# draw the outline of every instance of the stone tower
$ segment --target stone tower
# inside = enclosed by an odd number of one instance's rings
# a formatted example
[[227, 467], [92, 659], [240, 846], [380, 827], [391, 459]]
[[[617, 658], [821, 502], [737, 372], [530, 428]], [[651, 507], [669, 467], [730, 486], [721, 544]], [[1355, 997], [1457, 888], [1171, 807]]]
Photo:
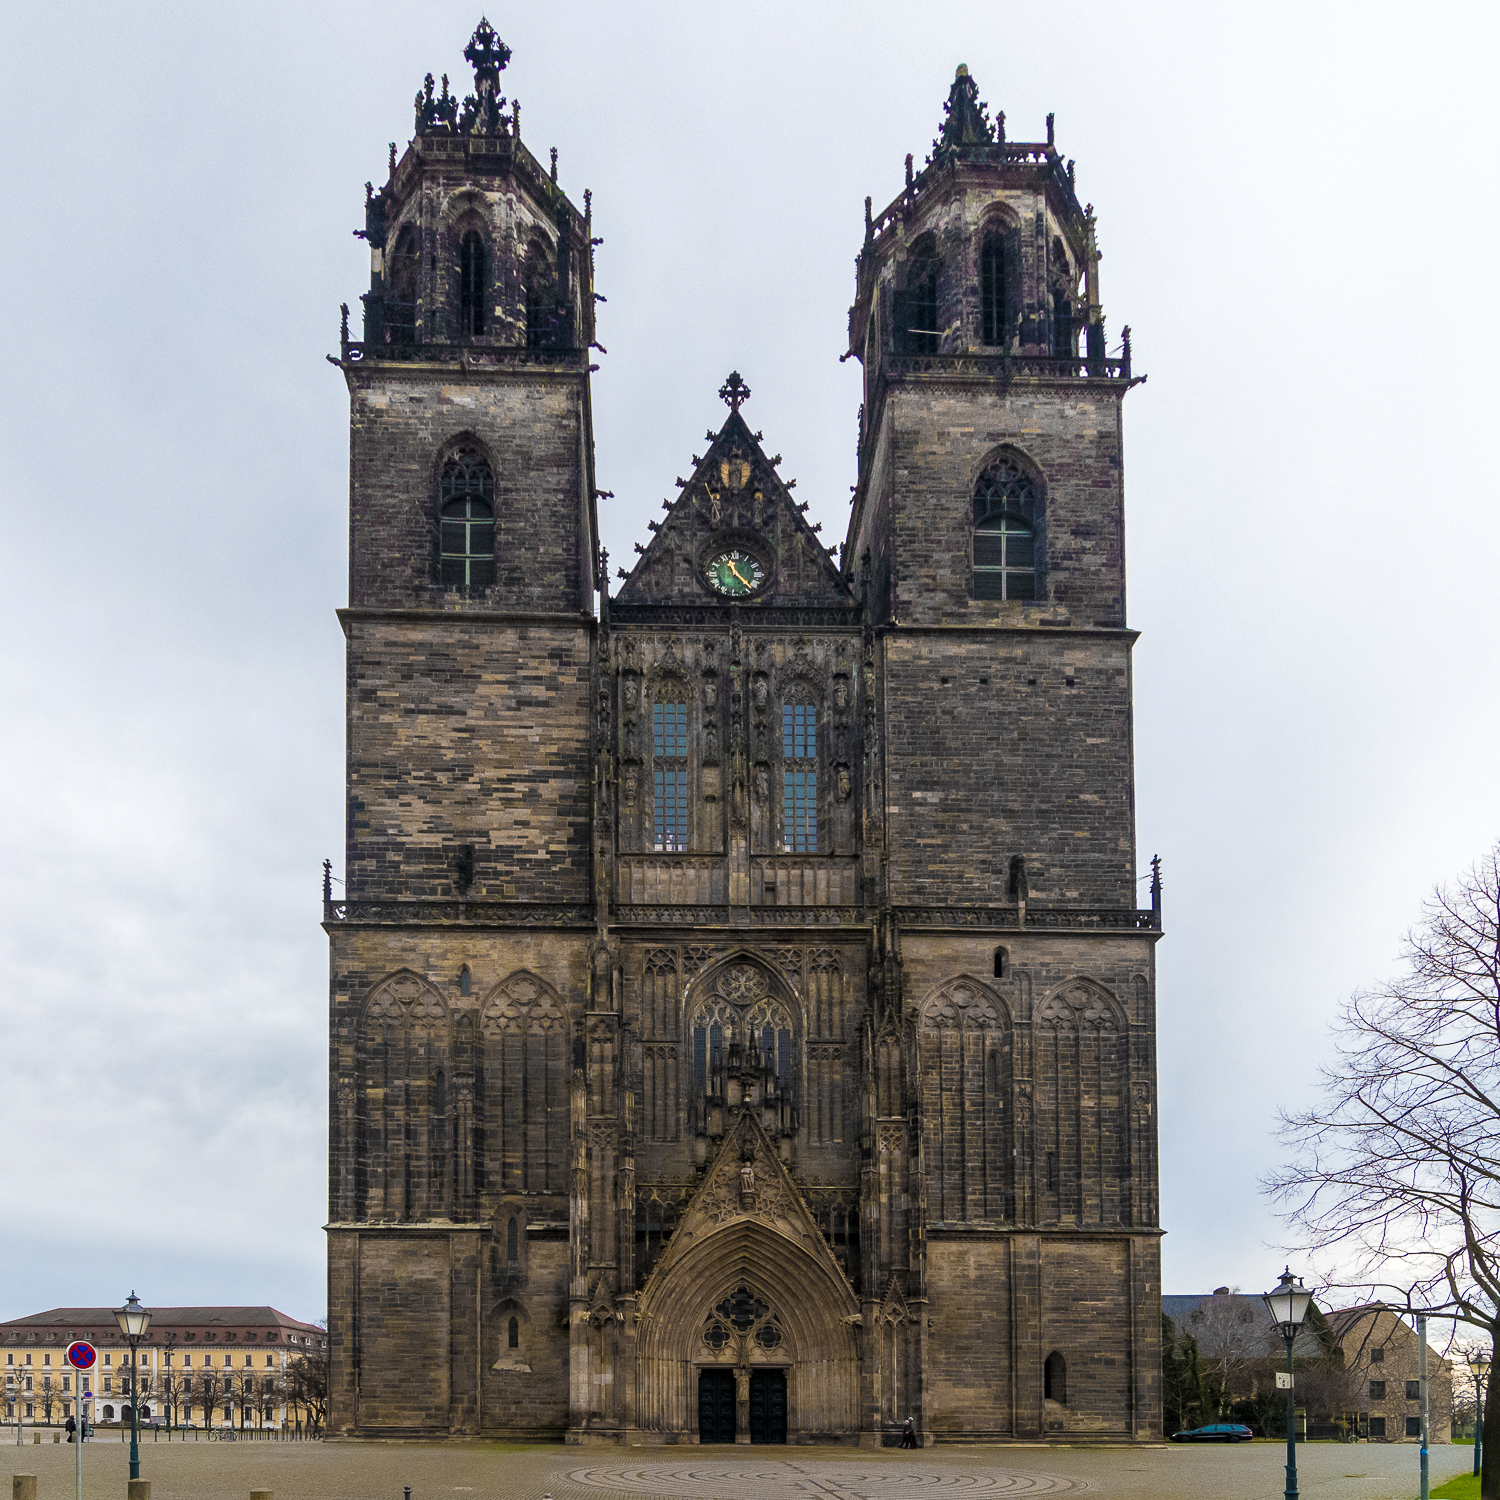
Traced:
[[324, 907], [332, 947], [330, 1213], [331, 1431], [352, 1434], [515, 1433], [622, 1442], [881, 1441], [909, 1416], [932, 1439], [1160, 1436], [1153, 953], [1160, 907], [1137, 911], [1119, 430], [1129, 362], [1106, 358], [1093, 228], [1052, 145], [1006, 144], [961, 69], [931, 162], [865, 231], [850, 338], [866, 372], [858, 486], [840, 567], [746, 417], [749, 387], [731, 373], [720, 417], [613, 598], [596, 552], [587, 350], [592, 341], [591, 227], [526, 149], [498, 91], [508, 51], [484, 22], [469, 45], [476, 93], [462, 103], [426, 81], [413, 141], [367, 209], [372, 272], [363, 339], [341, 349], [352, 401], [347, 893]]

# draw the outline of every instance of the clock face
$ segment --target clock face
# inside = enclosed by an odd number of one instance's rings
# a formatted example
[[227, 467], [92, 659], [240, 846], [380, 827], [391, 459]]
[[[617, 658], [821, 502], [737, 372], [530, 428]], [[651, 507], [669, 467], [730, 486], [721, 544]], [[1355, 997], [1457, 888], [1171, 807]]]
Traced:
[[743, 596], [755, 592], [766, 581], [763, 565], [748, 551], [735, 548], [716, 553], [706, 565], [706, 578], [711, 588], [726, 596]]

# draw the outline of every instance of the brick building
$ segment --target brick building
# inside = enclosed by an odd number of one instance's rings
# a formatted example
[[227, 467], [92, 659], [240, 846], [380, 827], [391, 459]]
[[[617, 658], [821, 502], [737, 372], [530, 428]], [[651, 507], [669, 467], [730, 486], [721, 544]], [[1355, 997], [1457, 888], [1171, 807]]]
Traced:
[[1153, 958], [1160, 902], [1138, 911], [1121, 448], [1129, 358], [1106, 357], [1094, 223], [1052, 141], [1007, 143], [960, 68], [931, 160], [865, 228], [849, 340], [865, 371], [857, 488], [841, 554], [825, 549], [747, 418], [741, 377], [724, 382], [724, 418], [615, 593], [598, 544], [589, 378], [594, 326], [591, 223], [526, 147], [498, 86], [509, 51], [483, 23], [468, 46], [475, 94], [419, 93], [415, 136], [366, 207], [373, 270], [361, 338], [341, 345], [351, 409], [346, 899], [325, 901], [331, 958], [329, 1294], [332, 1434], [552, 1434], [622, 1442], [879, 1441], [909, 1415], [925, 1439], [1159, 1438], [1160, 1329]]

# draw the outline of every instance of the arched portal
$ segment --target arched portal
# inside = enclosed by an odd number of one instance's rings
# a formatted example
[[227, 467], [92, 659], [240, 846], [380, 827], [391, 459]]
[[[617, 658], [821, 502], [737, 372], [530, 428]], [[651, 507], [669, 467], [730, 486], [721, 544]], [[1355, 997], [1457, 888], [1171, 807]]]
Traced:
[[[714, 1402], [714, 1439], [724, 1441], [726, 1383], [717, 1372], [734, 1376], [737, 1412], [735, 1430], [770, 1442], [854, 1434], [858, 1429], [858, 1355], [850, 1319], [858, 1313], [858, 1302], [814, 1230], [807, 1245], [760, 1218], [741, 1218], [709, 1232], [661, 1267], [662, 1275], [651, 1280], [641, 1295], [638, 1350], [641, 1429], [664, 1435], [697, 1435], [704, 1403]], [[704, 1371], [716, 1374], [708, 1383], [699, 1380]]]

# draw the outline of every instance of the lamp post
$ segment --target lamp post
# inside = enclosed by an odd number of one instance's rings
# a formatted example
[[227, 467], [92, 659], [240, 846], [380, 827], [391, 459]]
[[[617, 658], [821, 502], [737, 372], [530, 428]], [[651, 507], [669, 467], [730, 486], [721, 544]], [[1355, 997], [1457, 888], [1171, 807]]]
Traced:
[[131, 1365], [131, 1382], [130, 1389], [132, 1416], [129, 1461], [129, 1479], [135, 1480], [140, 1478], [138, 1434], [139, 1416], [139, 1385], [137, 1349], [150, 1324], [150, 1313], [140, 1305], [133, 1290], [126, 1304], [115, 1312], [117, 1322], [129, 1345]]
[[1481, 1348], [1474, 1348], [1468, 1354], [1466, 1360], [1474, 1382], [1476, 1402], [1473, 1467], [1473, 1475], [1480, 1476], [1482, 1465], [1482, 1434], [1486, 1378], [1490, 1360]]
[[1287, 1448], [1285, 1500], [1298, 1500], [1295, 1442], [1294, 1394], [1292, 1376], [1294, 1342], [1306, 1317], [1311, 1295], [1302, 1286], [1300, 1278], [1293, 1277], [1288, 1268], [1283, 1272], [1277, 1287], [1263, 1296], [1263, 1300], [1273, 1320], [1279, 1327], [1287, 1346]]

